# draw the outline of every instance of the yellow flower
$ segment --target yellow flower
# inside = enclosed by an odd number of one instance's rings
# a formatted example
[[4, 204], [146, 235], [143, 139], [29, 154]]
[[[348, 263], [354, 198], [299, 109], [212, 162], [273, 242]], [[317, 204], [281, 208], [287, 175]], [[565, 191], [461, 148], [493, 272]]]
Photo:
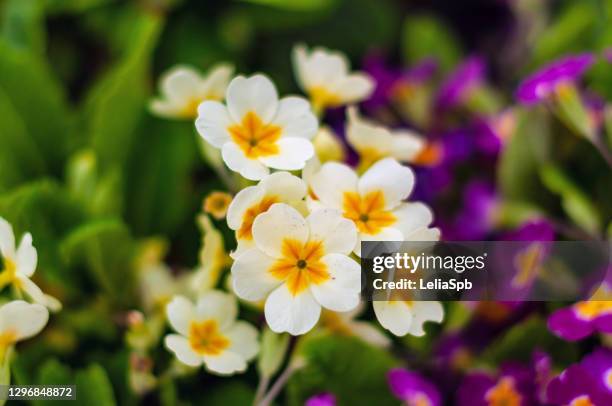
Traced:
[[208, 195], [205, 199], [204, 204], [204, 212], [208, 213], [218, 220], [225, 218], [229, 206], [232, 200], [232, 195], [226, 192], [214, 191]]

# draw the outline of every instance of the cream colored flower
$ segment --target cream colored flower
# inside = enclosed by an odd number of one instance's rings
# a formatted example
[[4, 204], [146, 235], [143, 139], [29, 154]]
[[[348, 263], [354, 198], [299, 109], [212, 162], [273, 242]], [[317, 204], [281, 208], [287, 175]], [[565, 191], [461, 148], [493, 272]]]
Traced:
[[252, 231], [252, 225], [258, 215], [265, 212], [275, 203], [286, 203], [292, 205], [297, 205], [303, 200], [307, 192], [305, 183], [299, 178], [287, 172], [276, 172], [266, 177], [255, 186], [248, 187], [240, 191], [233, 200], [228, 210], [227, 219], [229, 228], [235, 231], [237, 243], [237, 249], [231, 255], [234, 259], [238, 257], [247, 249], [254, 245]]
[[360, 101], [368, 98], [374, 89], [374, 81], [366, 74], [362, 72], [349, 72], [350, 67], [348, 59], [342, 53], [319, 47], [314, 48], [309, 52], [304, 45], [296, 45], [293, 51], [293, 64], [298, 83], [309, 96], [316, 111], [321, 111], [329, 107], [335, 107]]
[[39, 304], [30, 304], [24, 301], [16, 300], [0, 306], [0, 364], [1, 364], [8, 349], [13, 346], [16, 342], [30, 338], [38, 334], [44, 328], [47, 323], [49, 315], [48, 309]]
[[[444, 315], [443, 307], [440, 302], [434, 301], [411, 301], [400, 295], [396, 298], [398, 292], [391, 292], [389, 300], [385, 301], [381, 300], [373, 302], [373, 306], [376, 317], [381, 325], [395, 335], [402, 336], [409, 334], [416, 336], [423, 336], [425, 333], [423, 326], [426, 322], [442, 322]], [[405, 240], [418, 242], [439, 241], [439, 233], [437, 229], [433, 229], [421, 227], [409, 235]]]
[[153, 100], [151, 104], [151, 111], [160, 116], [171, 118], [196, 118], [198, 105], [205, 100], [222, 100], [234, 70], [232, 66], [225, 64], [218, 64], [210, 69], [209, 74], [202, 76], [195, 69], [185, 66], [177, 66], [171, 69], [160, 78], [160, 87], [161, 97]]
[[334, 161], [343, 161], [346, 155], [344, 145], [337, 135], [328, 127], [324, 126], [319, 129], [313, 141], [316, 155], [321, 162]]
[[361, 159], [360, 166], [366, 169], [377, 161], [384, 158], [391, 157], [401, 162], [412, 162], [423, 150], [425, 146], [425, 140], [420, 136], [409, 130], [399, 130], [391, 131], [384, 127], [374, 123], [361, 117], [355, 107], [353, 105], [347, 109], [348, 120], [347, 133], [347, 141], [358, 153]]
[[225, 218], [229, 206], [232, 200], [232, 195], [226, 192], [214, 191], [208, 194], [204, 201], [204, 212], [208, 213], [218, 220]]
[[[310, 184], [318, 203], [326, 207], [341, 211], [345, 217], [353, 221], [358, 229], [359, 234], [354, 250], [358, 256], [361, 251], [361, 241], [396, 241], [409, 240], [411, 234], [430, 224], [433, 219], [431, 210], [422, 203], [404, 202], [412, 190], [414, 183], [413, 171], [390, 157], [376, 163], [360, 177], [348, 166], [333, 162], [326, 163], [311, 177]], [[432, 229], [430, 233], [439, 234], [438, 229]]]
[[177, 277], [173, 275], [171, 269], [165, 264], [160, 262], [153, 264], [148, 264], [139, 270], [140, 291], [144, 307], [149, 311], [153, 311], [157, 310], [162, 311], [171, 299], [176, 295], [186, 291], [188, 286], [187, 273]]
[[333, 210], [317, 210], [305, 218], [295, 209], [287, 204], [277, 203], [255, 219], [252, 230], [255, 246], [238, 257], [232, 267], [232, 280], [234, 290], [238, 296], [246, 300], [257, 301], [265, 299], [265, 315], [267, 323], [274, 332], [288, 332], [293, 335], [304, 334], [314, 327], [319, 318], [322, 307], [339, 312], [350, 311], [358, 305], [361, 282], [360, 266], [349, 256], [355, 244], [356, 234], [355, 225]]
[[3, 268], [0, 274], [0, 290], [7, 286], [11, 285], [18, 291], [27, 295], [35, 302], [44, 305], [53, 311], [57, 311], [61, 309], [61, 303], [56, 299], [43, 293], [41, 289], [30, 279], [33, 275], [36, 269], [38, 257], [36, 249], [32, 246], [32, 237], [30, 233], [24, 234], [18, 248], [15, 245], [15, 238], [12, 227], [6, 220], [0, 217], [0, 251], [3, 261]]
[[226, 105], [213, 101], [205, 101], [199, 106], [196, 127], [201, 136], [214, 147], [221, 149], [223, 160], [230, 169], [239, 173], [244, 177], [251, 180], [260, 180], [269, 174], [269, 168], [284, 170], [298, 170], [303, 168], [307, 160], [313, 156], [314, 150], [311, 140], [317, 131], [318, 123], [307, 101], [299, 97], [286, 97], [279, 100], [275, 86], [266, 76], [259, 74], [247, 78], [242, 76], [235, 77], [227, 88]]
[[184, 296], [177, 296], [167, 305], [167, 314], [170, 324], [178, 334], [170, 334], [165, 337], [165, 346], [172, 351], [181, 362], [190, 366], [197, 367], [204, 364], [207, 370], [222, 375], [228, 375], [246, 370], [248, 361], [254, 358], [259, 350], [259, 345], [257, 339], [257, 330], [248, 323], [236, 320], [238, 309], [235, 297], [219, 291], [208, 291], [200, 296], [195, 305]]
[[198, 218], [198, 224], [202, 234], [202, 244], [199, 255], [199, 264], [192, 280], [192, 286], [196, 292], [200, 293], [215, 287], [219, 279], [224, 268], [229, 265], [230, 259], [225, 249], [224, 241], [221, 232], [214, 227], [207, 215], [200, 215]]
[[362, 301], [356, 308], [347, 312], [337, 312], [324, 310], [321, 316], [322, 325], [333, 333], [340, 335], [357, 337], [375, 346], [382, 347], [388, 347], [391, 342], [388, 337], [370, 323], [365, 321], [354, 320], [363, 312], [365, 307]]

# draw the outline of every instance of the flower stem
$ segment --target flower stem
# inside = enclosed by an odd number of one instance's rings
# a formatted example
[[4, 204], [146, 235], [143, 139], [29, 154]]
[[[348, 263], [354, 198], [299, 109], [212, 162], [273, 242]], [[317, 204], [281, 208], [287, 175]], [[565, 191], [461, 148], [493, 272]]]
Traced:
[[269, 406], [279, 394], [285, 386], [290, 378], [293, 374], [298, 368], [294, 365], [291, 362], [280, 375], [269, 391], [257, 405], [258, 406]]

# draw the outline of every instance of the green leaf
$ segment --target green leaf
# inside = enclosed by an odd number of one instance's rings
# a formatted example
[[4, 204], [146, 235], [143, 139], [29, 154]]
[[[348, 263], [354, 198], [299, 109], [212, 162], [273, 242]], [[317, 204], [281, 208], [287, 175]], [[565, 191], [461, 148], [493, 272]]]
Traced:
[[84, 369], [80, 370], [76, 373], [74, 383], [77, 388], [77, 403], [83, 405], [89, 405], [112, 406], [116, 404], [111, 383], [104, 369], [96, 363]]
[[4, 40], [0, 38], [0, 88], [9, 98], [14, 109], [21, 119], [27, 132], [37, 146], [36, 150], [43, 151], [47, 169], [54, 175], [61, 175], [63, 167], [63, 161], [70, 149], [70, 137], [72, 129], [72, 115], [66, 103], [63, 92], [59, 84], [49, 71], [40, 58], [26, 51], [14, 48]]
[[391, 396], [386, 380], [386, 373], [397, 364], [389, 353], [381, 349], [373, 347], [356, 338], [344, 337], [325, 336], [310, 339], [304, 343], [301, 349], [301, 354], [305, 360], [306, 366], [295, 373], [289, 383], [288, 390], [290, 405], [302, 405], [307, 398], [323, 391], [329, 391], [337, 395], [338, 403], [347, 405], [360, 404], [396, 405], [398, 401]]
[[538, 316], [533, 316], [525, 320], [514, 325], [488, 347], [481, 356], [481, 359], [490, 364], [496, 366], [506, 361], [521, 361], [527, 363], [529, 362], [535, 350], [541, 350], [547, 352], [556, 361], [566, 365], [577, 359], [577, 348], [570, 343], [564, 341], [554, 336], [548, 331], [545, 321]]
[[28, 180], [41, 176], [45, 173], [45, 165], [43, 157], [35, 142], [28, 133], [25, 124], [12, 104], [7, 94], [0, 88], [0, 128], [0, 179], [0, 191], [3, 191]]
[[87, 98], [85, 106], [84, 116], [91, 144], [98, 157], [101, 169], [105, 169], [114, 165], [123, 165], [125, 161], [132, 144], [138, 124], [144, 112], [148, 93], [147, 85], [148, 81], [150, 57], [161, 27], [161, 18], [148, 13], [141, 13], [132, 23], [132, 33], [128, 38], [132, 45], [127, 49], [125, 58], [97, 83]]
[[87, 223], [75, 229], [61, 243], [61, 251], [66, 261], [71, 265], [83, 265], [90, 272], [91, 276], [108, 295], [123, 303], [133, 300], [133, 276], [132, 261], [134, 250], [134, 243], [128, 229], [120, 220], [110, 219], [101, 219]]
[[193, 404], [197, 404], [209, 406], [244, 405], [250, 405], [253, 403], [254, 395], [254, 391], [248, 385], [243, 382], [236, 380], [217, 384], [210, 388], [205, 395], [197, 398]]
[[334, 6], [339, 1], [335, 0], [295, 0], [291, 1], [279, 0], [240, 0], [244, 2], [267, 6], [286, 10], [297, 11], [317, 11], [326, 9]]
[[4, 39], [13, 46], [27, 50], [38, 56], [44, 57], [46, 36], [44, 24], [44, 2], [37, 0], [8, 0], [4, 3], [1, 25], [1, 34]]
[[591, 199], [584, 193], [562, 169], [550, 163], [542, 168], [540, 174], [543, 182], [549, 190], [560, 196], [562, 206], [568, 216], [579, 226], [592, 233], [596, 233], [602, 228], [601, 221], [601, 217], [595, 206], [591, 203]]
[[539, 167], [549, 160], [550, 138], [550, 126], [549, 115], [543, 109], [533, 109], [531, 110], [517, 110], [517, 129], [504, 149], [498, 164], [498, 183], [505, 198], [512, 200], [535, 203], [541, 200], [541, 191], [542, 187], [538, 175]]
[[404, 22], [402, 33], [402, 49], [405, 60], [410, 63], [415, 63], [427, 57], [433, 57], [437, 59], [442, 69], [447, 71], [457, 64], [461, 56], [461, 48], [454, 38], [458, 38], [437, 18], [430, 15], [416, 15], [407, 17]]

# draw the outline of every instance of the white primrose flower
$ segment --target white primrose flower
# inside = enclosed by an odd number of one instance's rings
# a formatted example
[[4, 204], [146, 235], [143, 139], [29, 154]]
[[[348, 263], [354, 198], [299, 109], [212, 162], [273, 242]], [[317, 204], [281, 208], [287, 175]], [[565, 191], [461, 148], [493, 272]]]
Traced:
[[[410, 235], [423, 227], [427, 227], [433, 220], [432, 212], [425, 204], [416, 202], [404, 202], [413, 189], [414, 177], [412, 170], [391, 158], [386, 158], [377, 162], [360, 177], [348, 165], [332, 162], [325, 163], [310, 179], [310, 184], [319, 204], [329, 208], [340, 210], [346, 218], [354, 222], [359, 232], [357, 243], [354, 247], [354, 252], [359, 256], [361, 251], [361, 241], [400, 241], [410, 239]], [[437, 229], [433, 229], [432, 233], [439, 233]]]
[[287, 332], [293, 335], [304, 334], [314, 327], [320, 316], [321, 308], [342, 312], [350, 311], [358, 305], [361, 281], [360, 267], [349, 255], [355, 244], [356, 232], [354, 224], [343, 217], [336, 210], [317, 210], [305, 218], [295, 209], [287, 204], [277, 203], [255, 219], [252, 230], [255, 246], [238, 257], [232, 267], [233, 288], [237, 295], [245, 300], [258, 301], [265, 299], [264, 313], [267, 323], [274, 332]]
[[269, 174], [269, 168], [284, 170], [298, 170], [303, 168], [307, 160], [315, 154], [311, 139], [317, 131], [318, 121], [311, 111], [309, 102], [300, 97], [290, 96], [279, 100], [275, 86], [266, 76], [258, 74], [247, 78], [242, 76], [235, 77], [228, 86], [226, 97], [226, 105], [216, 101], [205, 101], [199, 106], [196, 127], [201, 136], [213, 146], [221, 150], [223, 160], [231, 170], [238, 172], [244, 177], [251, 180], [259, 180]]
[[321, 111], [328, 107], [336, 107], [346, 104], [358, 102], [369, 97], [374, 89], [374, 82], [370, 76], [362, 72], [350, 72], [350, 63], [344, 54], [319, 47], [315, 47], [309, 53], [305, 45], [296, 45], [293, 50], [293, 64], [298, 83], [309, 96], [316, 110]]
[[253, 223], [258, 215], [265, 212], [275, 203], [286, 203], [294, 206], [300, 204], [307, 192], [306, 185], [303, 180], [287, 172], [276, 172], [266, 177], [256, 185], [247, 187], [240, 191], [233, 199], [228, 209], [227, 220], [229, 228], [235, 231], [237, 243], [237, 249], [231, 255], [234, 259], [241, 255], [245, 250], [254, 246], [252, 230]]
[[214, 288], [218, 281], [224, 268], [229, 265], [230, 259], [226, 252], [223, 237], [220, 231], [216, 229], [207, 215], [200, 215], [198, 218], [198, 224], [202, 234], [201, 248], [199, 254], [199, 265], [192, 277], [191, 283], [194, 290], [198, 293]]
[[43, 305], [54, 311], [59, 311], [61, 308], [61, 303], [56, 299], [46, 294], [30, 279], [33, 275], [36, 269], [38, 259], [36, 250], [32, 244], [32, 237], [30, 233], [24, 234], [18, 247], [16, 247], [14, 233], [11, 225], [4, 219], [0, 217], [0, 252], [3, 262], [3, 267], [0, 273], [0, 290], [7, 286], [11, 285], [18, 291], [27, 295], [35, 302]]
[[172, 68], [167, 72], [163, 74], [160, 80], [160, 97], [153, 100], [150, 107], [153, 113], [163, 117], [172, 118], [196, 118], [198, 105], [205, 100], [222, 100], [234, 70], [232, 66], [227, 64], [218, 64], [211, 68], [207, 75], [202, 75], [193, 68], [186, 66], [177, 66]]
[[49, 315], [48, 309], [39, 304], [30, 304], [21, 300], [12, 301], [0, 306], [0, 363], [2, 363], [7, 350], [17, 342], [23, 340], [33, 337], [43, 329], [47, 323]]
[[173, 328], [178, 334], [170, 334], [165, 337], [165, 346], [172, 351], [181, 362], [189, 366], [197, 367], [204, 364], [207, 370], [222, 375], [228, 375], [246, 370], [248, 361], [254, 358], [259, 350], [259, 345], [257, 339], [257, 331], [251, 324], [241, 321], [236, 321], [238, 310], [235, 296], [219, 291], [211, 290], [202, 294], [195, 305], [189, 300], [182, 296], [177, 296], [167, 305], [167, 314], [169, 322]]
[[361, 165], [366, 168], [378, 160], [388, 157], [394, 158], [401, 162], [411, 162], [422, 152], [425, 147], [425, 142], [424, 138], [409, 130], [399, 130], [393, 131], [361, 117], [355, 107], [352, 106], [347, 109], [348, 120], [347, 131], [347, 141], [358, 153], [362, 160]]
[[[423, 336], [425, 333], [423, 326], [426, 322], [434, 322], [441, 323], [444, 317], [444, 312], [441, 303], [437, 301], [417, 301], [405, 300], [405, 297], [398, 298], [394, 298], [396, 292], [390, 292], [389, 300], [385, 300], [373, 301], [373, 306], [376, 317], [381, 325], [395, 335], [402, 336], [409, 334], [416, 336]], [[438, 241], [440, 235], [437, 229], [422, 227], [409, 235], [405, 241], [415, 241], [419, 242], [430, 241]]]

